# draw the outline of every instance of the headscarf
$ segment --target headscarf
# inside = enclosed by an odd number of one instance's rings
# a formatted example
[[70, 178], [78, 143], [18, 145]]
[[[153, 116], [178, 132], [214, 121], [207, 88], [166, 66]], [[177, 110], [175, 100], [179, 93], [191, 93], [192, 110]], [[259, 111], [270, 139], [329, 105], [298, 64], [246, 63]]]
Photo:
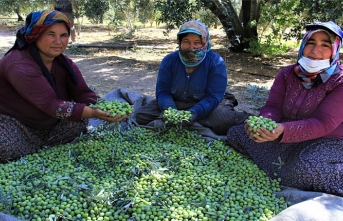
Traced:
[[[48, 70], [44, 64], [37, 47], [35, 42], [38, 38], [47, 28], [53, 24], [60, 22], [64, 22], [67, 27], [68, 33], [70, 36], [70, 23], [68, 18], [61, 12], [54, 10], [41, 10], [39, 11], [31, 12], [26, 18], [25, 25], [18, 30], [16, 34], [16, 39], [14, 44], [12, 47], [5, 55], [9, 53], [11, 50], [16, 49], [22, 50], [28, 48], [30, 54], [38, 64], [42, 70], [44, 75], [47, 79], [55, 91], [57, 96], [58, 96], [56, 87], [55, 83]], [[69, 74], [75, 84], [77, 84], [77, 80], [75, 76], [73, 71], [62, 54], [57, 57], [60, 64], [65, 67]]]
[[342, 45], [342, 41], [343, 33], [339, 26], [330, 20], [329, 22], [318, 22], [311, 25], [307, 25], [306, 28], [307, 32], [304, 35], [298, 54], [298, 61], [303, 55], [303, 51], [307, 42], [313, 34], [319, 31], [325, 32], [329, 35], [332, 46], [332, 53], [330, 59], [330, 67], [315, 73], [309, 73], [300, 65], [296, 66], [295, 71], [297, 75], [302, 81], [305, 88], [309, 89], [321, 83], [325, 83], [329, 79], [331, 75], [335, 73], [336, 68], [340, 65], [340, 57], [339, 53]]
[[206, 55], [207, 52], [211, 49], [212, 43], [210, 40], [210, 35], [208, 30], [205, 24], [197, 20], [190, 20], [192, 21], [185, 22], [180, 28], [179, 32], [177, 34], [177, 38], [179, 46], [181, 42], [180, 35], [188, 33], [193, 33], [199, 35], [201, 38], [203, 46], [200, 48], [188, 50], [183, 51], [180, 47], [179, 49], [179, 56], [183, 64], [187, 67], [194, 67], [198, 65], [205, 59]]
[[16, 40], [14, 45], [12, 49], [21, 49], [31, 43], [35, 42], [40, 35], [42, 33], [51, 25], [58, 22], [64, 22], [67, 27], [68, 33], [70, 36], [70, 23], [68, 18], [62, 13], [58, 11], [54, 10], [41, 10], [39, 11], [31, 12], [26, 18], [25, 25], [18, 30], [16, 36]]

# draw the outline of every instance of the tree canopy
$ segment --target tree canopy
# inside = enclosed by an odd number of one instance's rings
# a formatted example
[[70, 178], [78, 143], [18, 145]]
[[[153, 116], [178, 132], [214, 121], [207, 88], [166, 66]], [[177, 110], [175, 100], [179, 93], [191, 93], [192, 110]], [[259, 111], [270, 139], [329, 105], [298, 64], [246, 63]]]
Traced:
[[[95, 23], [101, 23], [105, 19], [109, 20], [113, 26], [118, 26], [124, 24], [129, 28], [134, 29], [134, 23], [140, 21], [144, 23], [149, 22], [151, 26], [153, 22], [166, 24], [166, 34], [170, 29], [179, 27], [184, 22], [191, 19], [197, 19], [201, 20], [208, 26], [216, 26], [220, 23], [225, 31], [230, 44], [230, 50], [235, 51], [241, 51], [251, 48], [256, 42], [260, 43], [261, 35], [267, 35], [266, 30], [271, 30], [268, 34], [268, 39], [281, 41], [281, 39], [300, 38], [304, 25], [318, 20], [325, 21], [332, 20], [339, 24], [343, 22], [341, 11], [343, 2], [338, 0], [126, 0], [122, 1], [116, 0], [74, 0], [77, 4], [78, 9], [77, 14], [78, 18], [84, 16]], [[18, 21], [21, 14], [25, 15], [34, 10], [50, 8], [52, 0], [0, 0], [1, 7], [0, 12], [4, 17], [14, 13], [18, 13]]]

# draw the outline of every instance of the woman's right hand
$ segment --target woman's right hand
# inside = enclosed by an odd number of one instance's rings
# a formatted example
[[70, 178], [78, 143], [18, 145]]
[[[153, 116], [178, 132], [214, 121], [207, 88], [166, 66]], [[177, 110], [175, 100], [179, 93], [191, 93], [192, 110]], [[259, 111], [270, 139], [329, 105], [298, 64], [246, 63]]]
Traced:
[[270, 131], [262, 127], [257, 129], [256, 133], [255, 131], [254, 133], [253, 128], [252, 129], [246, 121], [244, 127], [246, 132], [250, 139], [252, 139], [256, 142], [263, 143], [261, 142], [273, 141], [279, 138], [281, 134], [282, 134], [284, 130], [284, 126], [280, 123], [277, 124], [277, 127]]
[[99, 109], [92, 109], [92, 114], [93, 118], [97, 118], [105, 121], [112, 122], [119, 122], [124, 120], [129, 116], [127, 115], [123, 115], [118, 114], [115, 116], [114, 117], [110, 116], [110, 113], [103, 111]]

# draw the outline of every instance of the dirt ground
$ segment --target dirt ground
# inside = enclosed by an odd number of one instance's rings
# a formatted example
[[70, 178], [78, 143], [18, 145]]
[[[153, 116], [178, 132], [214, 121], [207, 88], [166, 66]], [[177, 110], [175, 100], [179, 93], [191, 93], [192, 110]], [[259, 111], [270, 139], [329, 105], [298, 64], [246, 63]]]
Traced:
[[[177, 30], [173, 30], [168, 36], [163, 35], [164, 28], [150, 28], [138, 29], [133, 33], [128, 33], [123, 29], [114, 31], [98, 26], [83, 27], [75, 42], [69, 45], [65, 54], [74, 60], [81, 70], [87, 82], [99, 95], [103, 95], [117, 88], [125, 88], [151, 96], [154, 96], [157, 73], [160, 61], [167, 54], [176, 49], [176, 36]], [[256, 114], [263, 103], [275, 76], [280, 67], [293, 63], [296, 59], [296, 51], [291, 51], [284, 55], [272, 58], [252, 56], [250, 53], [233, 53], [226, 50], [228, 43], [226, 42], [225, 33], [220, 29], [210, 29], [211, 39], [214, 44], [213, 50], [221, 54], [227, 63], [228, 71], [228, 90], [235, 95], [239, 103], [237, 110], [244, 110]], [[13, 44], [15, 40], [15, 33], [16, 27], [12, 27], [0, 25], [0, 59]]]

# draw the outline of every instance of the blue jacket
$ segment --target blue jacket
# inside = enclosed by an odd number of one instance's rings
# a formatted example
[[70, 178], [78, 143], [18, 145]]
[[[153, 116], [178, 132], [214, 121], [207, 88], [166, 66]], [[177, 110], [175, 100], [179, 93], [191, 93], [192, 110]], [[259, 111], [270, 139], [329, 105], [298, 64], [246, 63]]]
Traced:
[[161, 62], [158, 74], [156, 88], [156, 99], [161, 110], [165, 110], [169, 107], [176, 108], [175, 101], [191, 102], [195, 102], [196, 104], [188, 110], [192, 111], [197, 117], [197, 119], [203, 118], [214, 109], [218, 106], [222, 99], [226, 90], [227, 84], [227, 72], [225, 62], [221, 56], [217, 53], [212, 51], [207, 52], [205, 59], [200, 64], [191, 74], [187, 73], [184, 65], [179, 58], [179, 50], [166, 55]]

